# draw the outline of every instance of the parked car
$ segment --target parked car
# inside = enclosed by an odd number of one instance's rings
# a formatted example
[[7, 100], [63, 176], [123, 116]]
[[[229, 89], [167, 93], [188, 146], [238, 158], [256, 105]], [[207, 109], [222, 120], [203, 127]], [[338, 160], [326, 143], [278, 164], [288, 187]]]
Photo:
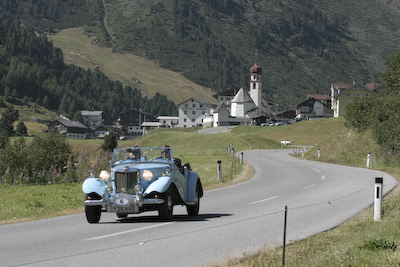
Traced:
[[189, 163], [182, 165], [181, 161], [173, 156], [171, 147], [165, 147], [138, 147], [114, 149], [111, 164], [111, 168], [110, 172], [104, 170], [100, 172], [98, 178], [95, 178], [93, 173], [83, 182], [82, 189], [85, 194], [85, 199], [84, 203], [86, 218], [89, 223], [98, 223], [102, 212], [109, 212], [116, 213], [118, 218], [124, 218], [131, 214], [137, 214], [146, 211], [157, 210], [160, 218], [164, 220], [171, 220], [172, 218], [174, 205], [185, 205], [189, 216], [195, 216], [199, 214], [200, 199], [203, 195], [203, 188], [199, 177], [196, 172], [192, 172]]
[[274, 123], [270, 121], [269, 122], [261, 123], [261, 126], [270, 126]]
[[291, 142], [288, 140], [284, 140], [280, 142], [282, 143], [280, 144], [287, 145], [291, 145]]

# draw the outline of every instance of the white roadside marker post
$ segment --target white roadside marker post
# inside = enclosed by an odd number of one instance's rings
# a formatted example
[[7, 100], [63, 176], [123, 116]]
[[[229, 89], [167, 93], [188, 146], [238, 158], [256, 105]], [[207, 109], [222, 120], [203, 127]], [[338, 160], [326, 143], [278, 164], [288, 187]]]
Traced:
[[375, 190], [374, 209], [374, 221], [378, 221], [381, 219], [382, 211], [382, 201], [383, 195], [382, 197], [383, 189], [383, 177], [376, 177], [375, 180]]
[[371, 153], [368, 153], [367, 158], [367, 167], [370, 167], [370, 163]]

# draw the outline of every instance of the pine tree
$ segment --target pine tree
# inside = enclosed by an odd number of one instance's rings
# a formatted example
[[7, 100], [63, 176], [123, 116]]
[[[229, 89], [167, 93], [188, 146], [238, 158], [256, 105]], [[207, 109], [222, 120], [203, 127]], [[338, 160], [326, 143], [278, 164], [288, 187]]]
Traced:
[[113, 131], [110, 131], [108, 135], [105, 136], [103, 144], [102, 143], [101, 148], [102, 150], [112, 152], [112, 150], [118, 146], [118, 142], [116, 136], [115, 136]]
[[2, 132], [3, 132], [8, 136], [12, 136], [14, 133], [13, 125], [15, 121], [17, 121], [19, 118], [19, 114], [18, 110], [15, 110], [13, 106], [9, 106], [2, 115], [2, 116], [0, 119], [0, 128]]
[[27, 128], [23, 122], [21, 121], [19, 121], [18, 125], [17, 123], [16, 131], [17, 135], [21, 136], [26, 135], [27, 135]]

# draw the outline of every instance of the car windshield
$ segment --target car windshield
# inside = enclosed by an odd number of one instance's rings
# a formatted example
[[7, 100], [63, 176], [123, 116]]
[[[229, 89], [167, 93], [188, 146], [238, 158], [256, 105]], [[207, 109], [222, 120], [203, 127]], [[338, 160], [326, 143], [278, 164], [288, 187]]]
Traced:
[[113, 154], [112, 164], [126, 163], [132, 161], [132, 162], [136, 161], [145, 162], [172, 162], [172, 149], [169, 147], [130, 147], [128, 148], [124, 148], [114, 149]]

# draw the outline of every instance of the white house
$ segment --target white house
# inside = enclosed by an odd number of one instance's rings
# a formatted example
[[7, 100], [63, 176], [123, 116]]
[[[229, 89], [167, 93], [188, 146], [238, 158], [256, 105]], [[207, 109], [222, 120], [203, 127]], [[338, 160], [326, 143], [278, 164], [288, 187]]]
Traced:
[[328, 111], [330, 110], [325, 104], [320, 101], [313, 98], [310, 98], [302, 102], [297, 105], [296, 114], [296, 118], [299, 119], [304, 119], [308, 117], [325, 117], [329, 116], [330, 112]]
[[168, 125], [170, 127], [176, 127], [179, 123], [179, 117], [171, 116], [159, 116], [156, 118], [161, 124]]
[[191, 98], [179, 104], [178, 103], [179, 116], [179, 120], [178, 127], [194, 127], [203, 126], [204, 120], [206, 118], [212, 116], [214, 111], [215, 105], [207, 103], [195, 98]]

